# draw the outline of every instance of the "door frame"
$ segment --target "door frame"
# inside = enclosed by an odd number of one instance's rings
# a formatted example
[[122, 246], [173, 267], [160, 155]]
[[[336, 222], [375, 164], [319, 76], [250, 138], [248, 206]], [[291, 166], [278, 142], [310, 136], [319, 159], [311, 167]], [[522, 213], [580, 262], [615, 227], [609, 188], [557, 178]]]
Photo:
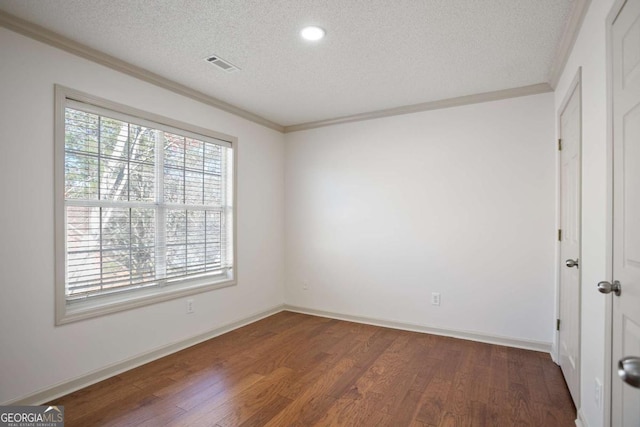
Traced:
[[[613, 171], [613, 53], [613, 25], [627, 0], [615, 0], [606, 19], [605, 39], [606, 57], [606, 173], [606, 267], [605, 266], [606, 276], [603, 280], [613, 281]], [[613, 332], [613, 299], [608, 297], [605, 306], [605, 329], [603, 403], [604, 427], [612, 427], [612, 384], [613, 379], [612, 370]]]
[[[557, 139], [560, 140], [562, 136], [562, 116], [574, 92], [578, 90], [580, 101], [579, 127], [580, 131], [580, 145], [579, 149], [580, 159], [580, 169], [579, 173], [580, 189], [579, 202], [580, 232], [579, 259], [582, 261], [582, 153], [582, 67], [579, 66], [571, 83], [567, 89], [562, 102], [556, 113], [556, 131]], [[556, 191], [557, 195], [556, 206], [556, 230], [560, 230], [562, 225], [562, 152], [556, 146]], [[560, 319], [561, 303], [561, 277], [564, 264], [562, 259], [561, 246], [561, 242], [556, 236], [556, 298], [555, 311], [556, 319]], [[579, 273], [579, 287], [578, 310], [579, 314], [578, 339], [579, 344], [578, 349], [578, 388], [581, 389], [581, 374], [580, 376], [582, 362], [581, 351], [581, 314], [582, 276], [580, 268]], [[555, 327], [552, 358], [556, 364], [560, 365], [560, 350], [559, 341], [560, 333]], [[579, 406], [580, 402], [576, 402], [576, 408], [579, 412]], [[580, 400], [582, 394], [580, 391]]]

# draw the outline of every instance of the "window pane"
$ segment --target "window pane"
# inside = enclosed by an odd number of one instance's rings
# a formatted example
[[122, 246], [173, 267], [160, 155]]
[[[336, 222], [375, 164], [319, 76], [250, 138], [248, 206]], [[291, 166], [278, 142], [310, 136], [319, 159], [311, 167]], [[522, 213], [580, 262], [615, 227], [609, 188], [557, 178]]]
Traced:
[[155, 222], [155, 209], [131, 209], [131, 271], [132, 281], [136, 283], [152, 280], [155, 275], [155, 235], [156, 231]]
[[68, 108], [65, 111], [65, 151], [78, 151], [88, 153], [97, 154], [98, 150], [98, 125], [99, 121], [97, 115]]
[[205, 239], [205, 211], [199, 210], [193, 211], [187, 211], [187, 243], [204, 243]]
[[103, 252], [102, 266], [103, 272], [102, 289], [106, 290], [128, 285], [130, 282], [130, 274], [128, 266], [128, 256], [121, 252], [107, 251]]
[[95, 207], [66, 207], [66, 218], [67, 228], [66, 232], [67, 252], [67, 293], [71, 294], [79, 292], [86, 292], [86, 287], [91, 285], [94, 287], [100, 283], [101, 279], [100, 224], [100, 209]]
[[168, 167], [164, 167], [164, 199], [166, 203], [184, 203], [184, 170]]
[[167, 211], [166, 229], [166, 238], [167, 244], [179, 243], [184, 245], [186, 242], [186, 211], [172, 209]]
[[98, 200], [98, 158], [94, 156], [83, 155], [73, 152], [67, 152], [65, 155], [65, 199], [73, 199]]
[[207, 268], [210, 269], [220, 268], [221, 264], [221, 229], [222, 231], [221, 222], [221, 212], [206, 211], [206, 238], [207, 242], [206, 249], [206, 260]]
[[210, 205], [222, 205], [222, 184], [220, 175], [206, 174], [204, 177], [204, 198], [205, 204]]
[[186, 274], [186, 245], [179, 245], [175, 244], [167, 247], [166, 269], [167, 273], [167, 277], [170, 278], [178, 276], [182, 276]]
[[188, 169], [192, 169], [198, 171], [202, 171], [204, 164], [204, 142], [188, 138], [186, 138], [185, 145], [185, 167]]
[[[118, 113], [111, 113], [120, 119], [96, 113], [101, 107], [87, 106], [88, 112], [65, 107], [65, 210], [66, 283], [65, 292], [70, 301], [148, 284], [153, 285], [161, 279], [200, 274], [220, 270], [230, 250], [225, 247], [225, 214], [232, 212], [221, 208], [231, 188], [227, 182], [231, 165], [227, 165], [229, 149], [212, 143], [130, 122]], [[161, 184], [163, 194], [156, 192]], [[185, 205], [181, 210], [174, 205]]]
[[153, 202], [155, 199], [155, 165], [153, 164], [129, 162], [129, 200], [134, 201], [142, 201]]
[[127, 208], [102, 208], [102, 245], [103, 257], [102, 261], [103, 283], [106, 289], [125, 284], [129, 284], [130, 268], [130, 210]]
[[118, 160], [126, 161], [128, 158], [128, 141], [129, 127], [128, 123], [105, 117], [100, 117], [100, 155], [103, 157], [109, 157]]
[[204, 174], [201, 172], [195, 172], [187, 170], [185, 174], [186, 181], [185, 186], [185, 204], [196, 204], [203, 205], [203, 188]]
[[187, 251], [187, 263], [188, 273], [196, 273], [205, 271], [206, 264], [205, 259], [205, 246], [206, 234], [205, 211], [197, 210], [199, 211], [187, 211], [187, 240], [188, 244]]
[[192, 245], [188, 245], [187, 249], [188, 259], [187, 272], [190, 274], [200, 273], [204, 272], [206, 267], [205, 262], [205, 244], [194, 244]]
[[101, 159], [100, 164], [100, 199], [105, 200], [119, 200], [121, 201], [128, 200], [128, 182], [128, 163], [109, 159]]
[[180, 136], [164, 132], [164, 162], [166, 166], [170, 166], [184, 168], [184, 160], [185, 138]]
[[148, 248], [144, 248], [132, 249], [132, 264], [131, 279], [132, 283], [140, 283], [153, 281], [156, 277], [155, 266], [155, 250], [152, 246]]
[[155, 164], [155, 145], [160, 131], [138, 125], [130, 124], [129, 137], [130, 159], [133, 161], [151, 164]]
[[219, 175], [221, 173], [222, 151], [224, 148], [211, 143], [205, 143], [205, 166], [204, 168], [205, 172], [211, 173]]
[[101, 255], [100, 250], [80, 253], [72, 252], [67, 255], [67, 272], [68, 282], [66, 290], [67, 295], [75, 295], [100, 290], [101, 288]]
[[186, 220], [186, 211], [182, 210], [168, 210], [166, 224], [167, 229], [166, 242], [167, 247], [166, 268], [168, 277], [186, 274], [186, 248], [187, 238], [186, 231], [187, 227]]
[[156, 139], [159, 137], [160, 131], [137, 125], [130, 125], [129, 132], [130, 161], [129, 166], [129, 200], [134, 201], [147, 201], [151, 202], [155, 200], [155, 149]]
[[131, 242], [133, 248], [153, 247], [155, 244], [156, 233], [155, 222], [155, 209], [151, 208], [146, 209], [136, 208], [131, 210]]

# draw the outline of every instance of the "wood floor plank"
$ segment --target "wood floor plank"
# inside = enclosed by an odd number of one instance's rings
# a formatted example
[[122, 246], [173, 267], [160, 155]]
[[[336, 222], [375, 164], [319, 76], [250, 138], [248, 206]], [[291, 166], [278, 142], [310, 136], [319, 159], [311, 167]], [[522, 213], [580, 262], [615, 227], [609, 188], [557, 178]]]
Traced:
[[444, 414], [444, 409], [447, 397], [448, 396], [452, 386], [452, 381], [443, 379], [437, 376], [436, 376], [427, 386], [420, 400], [420, 408], [415, 418], [427, 425], [438, 426]]
[[322, 339], [326, 331], [332, 327], [335, 323], [330, 322], [328, 320], [315, 325], [311, 325], [302, 330], [296, 335], [287, 337], [287, 343], [290, 349], [288, 352], [274, 351], [267, 350], [262, 357], [257, 355], [260, 359], [260, 363], [257, 368], [259, 373], [266, 373], [283, 366], [299, 371], [303, 371], [318, 363], [318, 356], [322, 351]]
[[[265, 377], [257, 374], [253, 374], [242, 378], [238, 381], [233, 383], [227, 388], [213, 394], [205, 391], [194, 396], [193, 401], [186, 404], [184, 402], [181, 404], [189, 409], [182, 408], [187, 412], [177, 418], [177, 424], [187, 426], [205, 423], [212, 425], [211, 419], [218, 417], [212, 413], [218, 408], [223, 405], [237, 403], [237, 397], [244, 391], [249, 389], [255, 384]], [[171, 399], [165, 399], [167, 404], [171, 404]]]
[[115, 385], [108, 385], [103, 390], [97, 389], [94, 393], [93, 391], [81, 396], [77, 399], [72, 398], [62, 399], [55, 404], [65, 406], [65, 423], [77, 423], [77, 425], [85, 425], [80, 420], [85, 417], [92, 417], [98, 414], [106, 412], [117, 402], [127, 399], [135, 399], [142, 400], [143, 396], [141, 396], [140, 389], [130, 384], [119, 384]]
[[49, 404], [65, 405], [66, 426], [196, 426], [217, 427], [244, 426], [298, 427], [321, 426], [458, 427], [531, 426], [568, 427], [574, 425], [575, 410], [560, 370], [551, 360], [548, 354], [439, 336], [403, 331], [288, 312], [282, 312], [57, 399]]
[[227, 378], [219, 380], [201, 390], [193, 391], [189, 388], [183, 393], [167, 396], [164, 400], [168, 403], [181, 408], [187, 411], [198, 410], [201, 408], [207, 408], [224, 402], [230, 400], [238, 394], [260, 381], [265, 376], [253, 373], [247, 374], [229, 378], [227, 383]]
[[230, 375], [233, 371], [221, 363], [217, 363], [210, 366], [204, 367], [199, 370], [190, 370], [180, 381], [176, 381], [172, 384], [156, 389], [153, 394], [158, 397], [172, 396], [175, 400], [182, 393], [193, 395], [200, 392], [204, 388], [210, 387]]
[[[219, 427], [231, 427], [240, 425], [248, 420], [262, 409], [274, 406], [286, 407], [290, 400], [282, 397], [278, 393], [285, 383], [285, 379], [294, 373], [291, 369], [285, 368], [279, 368], [274, 371], [249, 388], [240, 393], [235, 400], [228, 400], [216, 408], [213, 412], [214, 417], [207, 421], [214, 420]], [[211, 424], [206, 422], [204, 423], [191, 423], [188, 425], [207, 427]], [[238, 401], [243, 403], [240, 405], [237, 404]]]
[[135, 427], [148, 425], [153, 426], [164, 425], [173, 422], [179, 416], [187, 412], [182, 409], [172, 405], [168, 405], [160, 399], [155, 400], [147, 404], [138, 407], [132, 410], [128, 410], [122, 413], [118, 416], [114, 416], [114, 413], [109, 413], [108, 418], [101, 422], [95, 419], [91, 420], [81, 420], [88, 426], [100, 425], [112, 427]]
[[292, 399], [295, 399], [312, 384], [316, 382], [330, 370], [356, 346], [364, 345], [363, 341], [355, 340], [356, 334], [345, 328], [348, 333], [340, 338], [329, 348], [322, 353], [320, 362], [316, 366], [309, 370], [304, 372], [291, 383], [286, 390], [282, 392], [283, 395]]
[[293, 400], [292, 403], [272, 419], [266, 426], [277, 427], [284, 425], [288, 425], [293, 422], [308, 423], [305, 425], [311, 425], [321, 417], [326, 409], [335, 402], [336, 398], [329, 395], [328, 392], [332, 390], [336, 382], [338, 381], [354, 367], [354, 360], [347, 358], [342, 358], [335, 365], [307, 387], [304, 391]]

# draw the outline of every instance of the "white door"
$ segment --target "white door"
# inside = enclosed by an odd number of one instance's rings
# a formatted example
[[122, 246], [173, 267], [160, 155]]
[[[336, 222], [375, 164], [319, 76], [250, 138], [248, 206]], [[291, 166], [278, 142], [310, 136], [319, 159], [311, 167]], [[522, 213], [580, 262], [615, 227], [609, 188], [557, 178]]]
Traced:
[[560, 317], [558, 341], [559, 345], [559, 363], [574, 402], [578, 406], [580, 399], [580, 278], [579, 261], [581, 233], [580, 223], [581, 165], [581, 90], [579, 80], [560, 114], [561, 160], [560, 183], [560, 276]]
[[[632, 375], [635, 367], [636, 380], [640, 382], [640, 104], [640, 0], [628, 0], [614, 22], [612, 30], [613, 88], [613, 237], [613, 279], [620, 282], [621, 292], [619, 297], [612, 293], [613, 303], [612, 362], [612, 425], [618, 427], [640, 427], [640, 388], [623, 383], [618, 372], [618, 362], [625, 357], [637, 357], [625, 363], [627, 375]], [[598, 285], [606, 291], [609, 283]]]

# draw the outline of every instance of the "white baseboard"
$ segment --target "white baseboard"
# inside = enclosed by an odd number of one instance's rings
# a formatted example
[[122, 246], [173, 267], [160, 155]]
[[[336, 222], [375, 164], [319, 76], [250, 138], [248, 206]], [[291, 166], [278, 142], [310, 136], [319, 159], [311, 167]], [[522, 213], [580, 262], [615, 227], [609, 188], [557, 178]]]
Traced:
[[[16, 405], [38, 405], [55, 399], [124, 372], [231, 331], [285, 310], [293, 312], [390, 328], [452, 337], [549, 353], [551, 349], [551, 343], [516, 339], [505, 337], [462, 331], [444, 329], [415, 324], [368, 317], [349, 315], [283, 304], [275, 306], [269, 309], [229, 323], [206, 332], [150, 351], [119, 362], [20, 398], [2, 403], [1, 406]], [[581, 426], [576, 419], [577, 426], [589, 427], [583, 420]]]
[[589, 425], [585, 418], [583, 413], [581, 409], [578, 409], [577, 414], [577, 418], [575, 421], [576, 426], [579, 427], [589, 427]]
[[552, 348], [550, 353], [553, 362], [558, 365], [560, 364], [559, 359], [557, 344], [557, 334], [555, 334], [554, 341], [552, 344]]
[[484, 334], [474, 332], [437, 328], [424, 325], [394, 321], [384, 319], [344, 314], [313, 309], [285, 304], [283, 310], [324, 317], [390, 328], [431, 334], [451, 337], [518, 348], [543, 352], [547, 353], [551, 353], [552, 344], [548, 342], [516, 339], [501, 336]]
[[277, 313], [283, 311], [283, 305], [278, 305], [269, 309], [229, 323], [206, 332], [150, 351], [116, 363], [89, 373], [68, 381], [63, 382], [23, 397], [0, 404], [1, 406], [16, 405], [38, 405], [55, 399], [124, 372], [174, 353], [202, 342], [252, 323]]

